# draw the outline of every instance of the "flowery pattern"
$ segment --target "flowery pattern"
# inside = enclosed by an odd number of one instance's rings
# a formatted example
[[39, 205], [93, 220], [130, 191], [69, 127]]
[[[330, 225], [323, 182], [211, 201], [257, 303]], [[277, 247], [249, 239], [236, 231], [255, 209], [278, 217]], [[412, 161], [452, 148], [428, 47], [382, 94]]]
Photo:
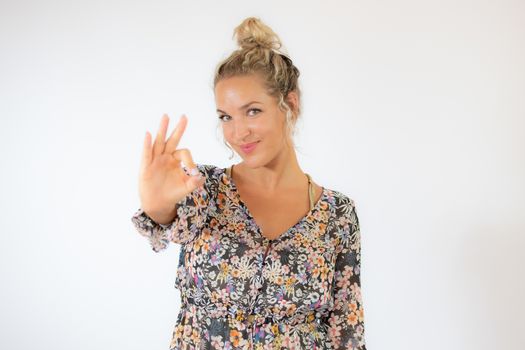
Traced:
[[240, 198], [235, 184], [223, 168], [212, 165], [197, 164], [198, 169], [206, 179], [204, 186], [193, 191], [177, 204], [177, 217], [171, 224], [163, 225], [155, 223], [140, 207], [131, 218], [137, 231], [148, 239], [154, 252], [159, 252], [167, 248], [170, 242], [181, 245], [175, 285], [181, 292], [181, 307], [172, 335], [170, 350], [209, 349], [231, 350], [250, 349], [343, 349], [366, 350], [364, 331], [364, 316], [360, 280], [360, 229], [354, 201], [340, 192], [324, 188], [320, 198], [305, 216], [276, 239], [270, 240], [263, 236], [248, 209]]

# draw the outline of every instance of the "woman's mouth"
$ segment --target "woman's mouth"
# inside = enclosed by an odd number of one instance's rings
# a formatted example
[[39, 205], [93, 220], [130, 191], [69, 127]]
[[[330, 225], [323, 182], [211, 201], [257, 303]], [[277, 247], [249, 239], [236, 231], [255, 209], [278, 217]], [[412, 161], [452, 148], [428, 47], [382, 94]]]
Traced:
[[259, 141], [255, 142], [246, 144], [240, 146], [241, 150], [246, 154], [250, 153], [254, 150], [257, 145], [257, 144]]

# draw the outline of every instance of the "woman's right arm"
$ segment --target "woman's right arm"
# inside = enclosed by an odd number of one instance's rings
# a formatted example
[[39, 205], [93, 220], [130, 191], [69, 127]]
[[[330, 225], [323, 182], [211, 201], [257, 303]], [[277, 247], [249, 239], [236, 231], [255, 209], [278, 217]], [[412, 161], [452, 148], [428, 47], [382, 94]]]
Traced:
[[158, 252], [166, 247], [169, 241], [183, 244], [191, 240], [204, 223], [209, 199], [209, 182], [207, 187], [208, 177], [204, 166], [198, 166], [194, 163], [189, 149], [176, 149], [187, 125], [187, 116], [182, 116], [168, 139], [166, 140], [169, 119], [167, 115], [163, 115], [154, 143], [152, 144], [151, 135], [147, 131], [144, 141], [139, 178], [139, 191], [141, 206], [133, 216], [132, 220], [139, 232], [150, 239], [154, 251]]
[[141, 207], [132, 215], [132, 221], [135, 228], [140, 234], [148, 239], [153, 250], [158, 252], [168, 247], [169, 243], [184, 244], [188, 243], [194, 239], [199, 233], [206, 220], [208, 206], [213, 187], [211, 183], [212, 179], [212, 175], [206, 166], [197, 164], [198, 170], [206, 180], [203, 186], [196, 189], [175, 205], [176, 216], [170, 223], [162, 224], [157, 222]]

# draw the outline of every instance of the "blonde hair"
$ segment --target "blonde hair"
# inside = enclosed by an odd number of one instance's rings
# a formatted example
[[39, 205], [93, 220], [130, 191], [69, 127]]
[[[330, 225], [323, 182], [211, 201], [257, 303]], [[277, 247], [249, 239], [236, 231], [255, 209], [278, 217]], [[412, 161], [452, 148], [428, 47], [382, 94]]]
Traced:
[[[299, 71], [287, 54], [279, 51], [282, 46], [280, 39], [275, 32], [258, 18], [254, 17], [247, 17], [234, 30], [233, 36], [240, 48], [234, 51], [224, 60], [217, 65], [213, 83], [214, 89], [218, 82], [225, 78], [253, 74], [257, 74], [262, 77], [268, 94], [276, 99], [279, 107], [286, 115], [286, 130], [292, 137], [295, 132], [295, 124], [301, 112], [301, 92], [298, 85]], [[293, 111], [285, 100], [291, 90], [297, 94], [299, 102], [296, 107], [295, 116]]]

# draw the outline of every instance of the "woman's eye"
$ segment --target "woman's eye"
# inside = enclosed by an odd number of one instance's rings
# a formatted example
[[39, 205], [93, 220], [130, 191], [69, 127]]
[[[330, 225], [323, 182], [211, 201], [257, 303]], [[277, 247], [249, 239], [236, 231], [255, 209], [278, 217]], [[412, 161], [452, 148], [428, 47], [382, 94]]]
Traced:
[[[261, 110], [256, 108], [251, 108], [253, 109], [249, 109], [248, 112], [253, 111], [261, 112]], [[259, 113], [256, 113], [253, 115], [257, 114]]]
[[[251, 108], [253, 109], [249, 109], [248, 112], [249, 115], [253, 116], [261, 112], [261, 110], [257, 108]], [[232, 118], [228, 115], [221, 115], [217, 117], [223, 122], [228, 121]], [[255, 113], [251, 113], [252, 111], [257, 112]]]

